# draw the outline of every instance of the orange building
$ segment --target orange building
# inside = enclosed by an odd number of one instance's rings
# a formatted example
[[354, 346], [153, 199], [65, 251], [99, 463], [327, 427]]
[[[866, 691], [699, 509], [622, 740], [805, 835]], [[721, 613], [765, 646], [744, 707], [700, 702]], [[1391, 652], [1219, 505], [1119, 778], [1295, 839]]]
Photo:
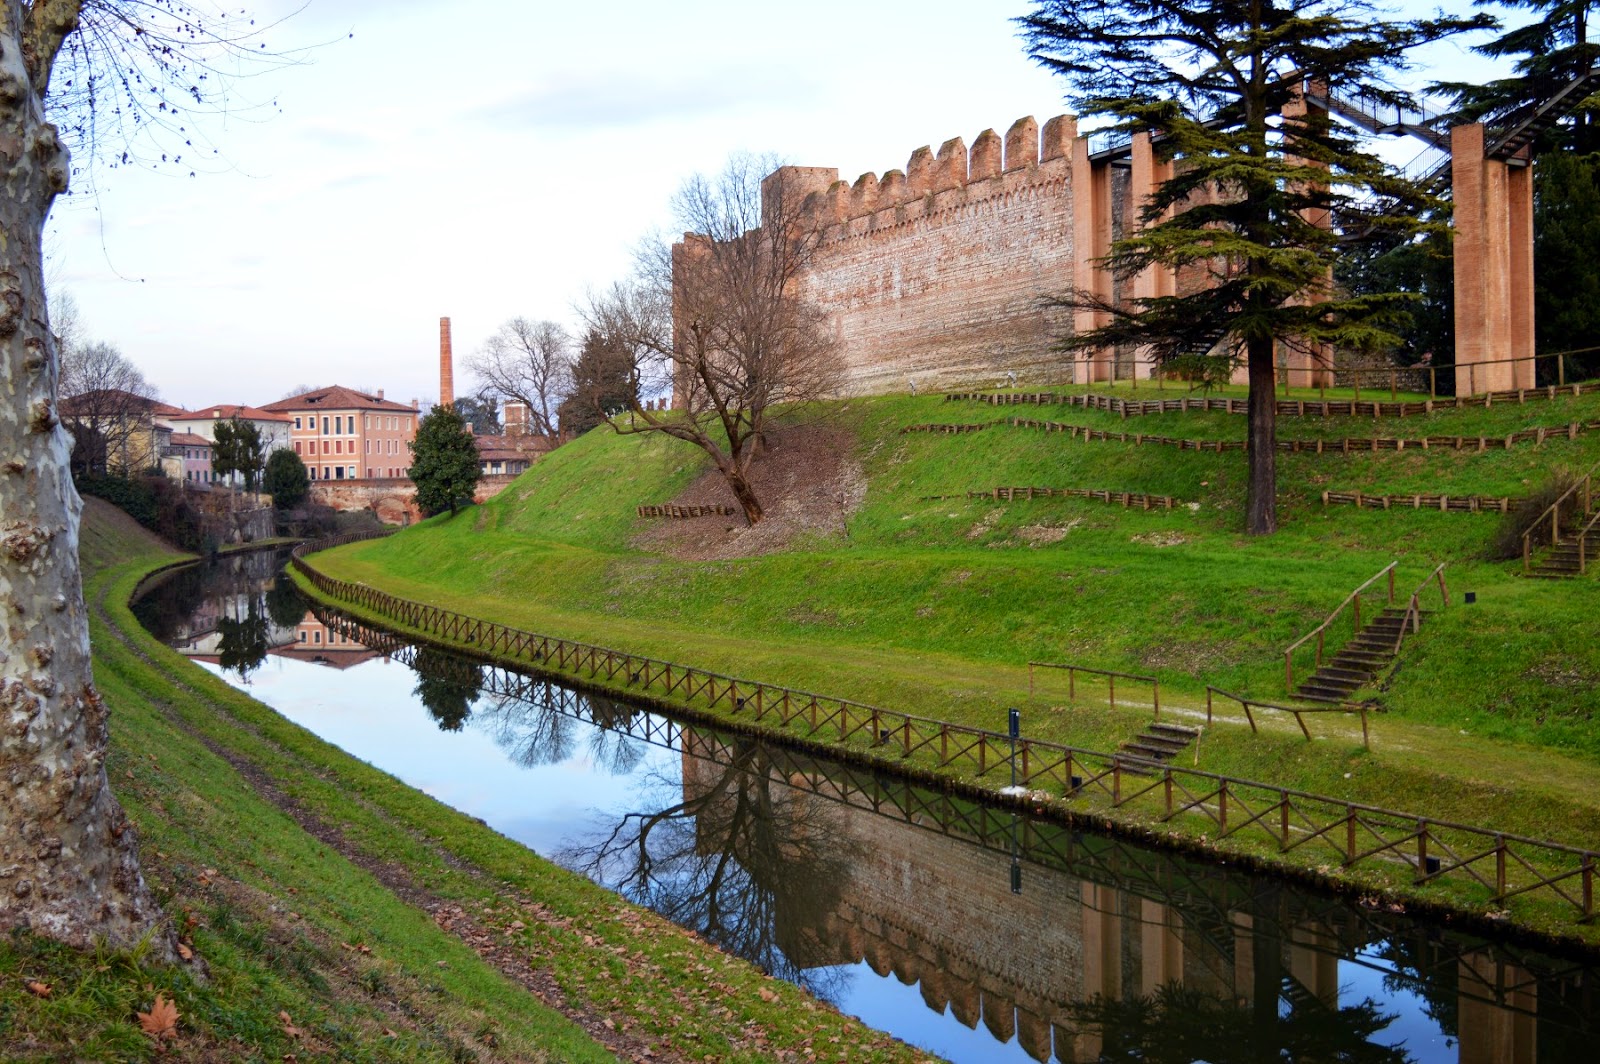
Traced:
[[410, 441], [414, 438], [420, 414], [415, 404], [407, 405], [386, 400], [381, 390], [375, 396], [334, 385], [266, 405], [261, 409], [291, 418], [291, 444], [295, 453], [301, 456], [313, 480], [393, 479], [406, 477], [411, 462]]

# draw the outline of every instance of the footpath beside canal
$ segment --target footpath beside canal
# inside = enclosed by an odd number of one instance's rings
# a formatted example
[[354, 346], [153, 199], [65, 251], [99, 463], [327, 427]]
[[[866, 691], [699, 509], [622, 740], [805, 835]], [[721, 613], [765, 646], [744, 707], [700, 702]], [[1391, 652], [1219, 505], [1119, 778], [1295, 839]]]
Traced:
[[1124, 755], [1029, 739], [740, 678], [514, 628], [327, 576], [303, 555], [367, 537], [351, 537], [296, 550], [295, 569], [304, 589], [341, 609], [404, 633], [498, 662], [513, 664], [681, 715], [885, 770], [916, 781], [1193, 852], [1244, 863], [1345, 892], [1382, 895], [1388, 904], [1446, 913], [1490, 928], [1510, 922], [1533, 934], [1594, 946], [1595, 878], [1600, 856], [1595, 850], [1508, 831], [1503, 824], [1464, 823], [1437, 812], [1420, 813], [1301, 791], [1275, 783], [1129, 759]]
[[185, 967], [161, 968], [139, 955], [86, 957], [24, 934], [0, 945], [0, 1045], [36, 1058], [146, 1059], [158, 1049], [132, 1019], [159, 992], [179, 1009], [175, 1040], [187, 1058], [451, 1061], [466, 1059], [797, 1060], [818, 1057], [897, 1061], [928, 1059], [577, 876], [560, 869], [484, 826], [334, 748], [190, 663], [143, 632], [126, 605], [146, 576], [181, 558], [112, 509], [90, 499], [82, 544], [98, 685], [112, 710], [111, 779], [141, 841], [142, 864], [184, 945]]

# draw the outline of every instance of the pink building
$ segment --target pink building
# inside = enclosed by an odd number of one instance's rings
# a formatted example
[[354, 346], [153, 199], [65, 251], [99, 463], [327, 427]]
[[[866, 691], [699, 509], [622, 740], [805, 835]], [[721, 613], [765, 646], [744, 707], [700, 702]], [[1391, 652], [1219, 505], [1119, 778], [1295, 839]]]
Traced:
[[420, 415], [415, 405], [406, 405], [386, 400], [381, 390], [373, 396], [340, 386], [330, 386], [263, 406], [264, 411], [289, 416], [291, 447], [301, 456], [313, 480], [392, 479], [406, 477], [412, 457], [408, 445], [414, 437]]
[[169, 476], [189, 484], [209, 485], [212, 481], [212, 442], [204, 437], [191, 432], [174, 432], [165, 446], [164, 472]]

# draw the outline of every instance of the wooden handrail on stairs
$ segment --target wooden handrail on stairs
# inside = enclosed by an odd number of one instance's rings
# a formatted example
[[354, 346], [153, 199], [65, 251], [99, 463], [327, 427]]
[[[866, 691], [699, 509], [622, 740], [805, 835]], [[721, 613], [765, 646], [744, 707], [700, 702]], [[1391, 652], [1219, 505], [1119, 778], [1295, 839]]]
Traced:
[[1396, 560], [1355, 589], [1321, 624], [1303, 636], [1285, 650], [1286, 686], [1291, 693], [1294, 689], [1292, 656], [1295, 651], [1313, 637], [1317, 637], [1316, 666], [1321, 668], [1324, 651], [1325, 632], [1346, 608], [1354, 604], [1354, 626], [1356, 631], [1361, 630], [1361, 615], [1360, 594], [1374, 583], [1387, 575], [1388, 581], [1388, 600], [1392, 605], [1395, 595], [1394, 578], [1398, 560]]
[[1577, 535], [1579, 576], [1586, 574], [1588, 554], [1587, 543], [1589, 536], [1594, 533], [1600, 525], [1600, 509], [1595, 513]]
[[1548, 519], [1550, 527], [1550, 546], [1554, 547], [1560, 539], [1560, 507], [1581, 491], [1582, 501], [1581, 514], [1586, 515], [1590, 512], [1592, 504], [1592, 486], [1595, 475], [1600, 469], [1600, 462], [1580, 477], [1537, 518], [1522, 535], [1523, 549], [1524, 576], [1531, 572], [1532, 537]]
[[1431, 574], [1422, 581], [1410, 596], [1404, 619], [1396, 638], [1393, 650], [1396, 655], [1408, 631], [1414, 633], [1420, 629], [1420, 599], [1429, 584], [1437, 579], [1443, 607], [1448, 607], [1449, 603], [1448, 591], [1444, 575], [1445, 563], [1441, 562]]

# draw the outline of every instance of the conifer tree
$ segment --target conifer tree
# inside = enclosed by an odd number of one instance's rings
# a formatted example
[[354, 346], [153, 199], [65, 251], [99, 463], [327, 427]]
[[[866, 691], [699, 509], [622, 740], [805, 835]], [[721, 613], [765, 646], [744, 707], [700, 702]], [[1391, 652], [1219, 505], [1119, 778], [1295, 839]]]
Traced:
[[1243, 349], [1249, 384], [1247, 532], [1259, 535], [1275, 531], [1275, 354], [1280, 343], [1368, 349], [1394, 343], [1391, 328], [1408, 295], [1341, 295], [1328, 280], [1341, 250], [1340, 233], [1322, 222], [1376, 193], [1412, 208], [1389, 215], [1392, 226], [1411, 225], [1428, 200], [1319, 107], [1293, 118], [1283, 113], [1308, 86], [1402, 106], [1408, 99], [1391, 84], [1413, 47], [1492, 22], [1488, 17], [1390, 20], [1361, 0], [1223, 0], [1047, 0], [1019, 20], [1033, 59], [1066, 79], [1069, 99], [1086, 118], [1107, 117], [1123, 133], [1149, 132], [1160, 157], [1176, 161], [1172, 177], [1158, 187], [1104, 264], [1128, 278], [1147, 268], [1209, 270], [1210, 283], [1189, 294], [1107, 302], [1080, 290], [1062, 298], [1063, 306], [1093, 308], [1110, 314], [1109, 325], [1064, 340], [1066, 350], [1126, 344], [1145, 347], [1160, 360], [1209, 350], [1220, 337], [1225, 350]]
[[451, 406], [439, 405], [420, 421], [415, 439], [408, 444], [413, 455], [409, 475], [416, 486], [416, 501], [423, 514], [430, 516], [449, 510], [451, 514], [472, 503], [476, 486], [481, 474], [481, 464], [473, 438], [460, 414]]

